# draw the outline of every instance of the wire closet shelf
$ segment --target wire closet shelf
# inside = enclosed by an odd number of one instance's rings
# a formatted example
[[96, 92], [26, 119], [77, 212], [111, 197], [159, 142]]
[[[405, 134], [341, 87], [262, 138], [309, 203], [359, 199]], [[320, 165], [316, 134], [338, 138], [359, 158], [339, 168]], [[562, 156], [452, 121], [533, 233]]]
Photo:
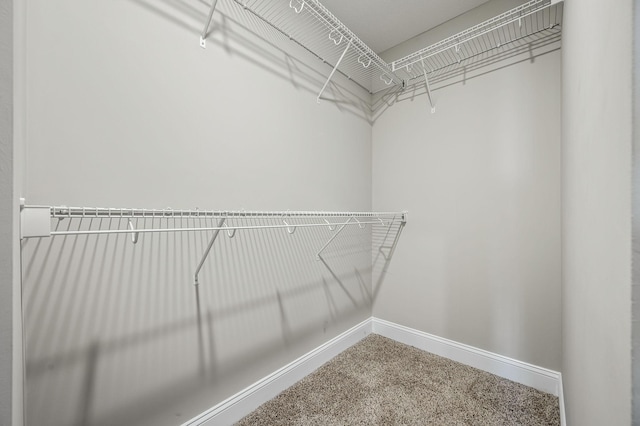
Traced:
[[[130, 234], [132, 243], [137, 244], [140, 233], [161, 233], [214, 231], [194, 274], [194, 284], [199, 285], [199, 274], [220, 232], [225, 230], [228, 237], [233, 238], [238, 230], [286, 229], [289, 234], [293, 234], [299, 228], [327, 228], [333, 233], [329, 240], [316, 253], [316, 260], [322, 260], [322, 253], [347, 226], [357, 226], [362, 229], [369, 225], [378, 225], [385, 226], [390, 230], [393, 224], [406, 225], [407, 212], [344, 212], [322, 211], [234, 211], [150, 209], [52, 206], [23, 205], [21, 209], [21, 239], [62, 236]], [[69, 219], [116, 220], [117, 229], [97, 229], [93, 228], [74, 230], [52, 230], [51, 222], [55, 219], [62, 220]], [[250, 219], [266, 219], [268, 223], [257, 225]], [[166, 227], [159, 226], [157, 219], [166, 220]], [[175, 226], [177, 221], [187, 221], [187, 226]], [[194, 226], [196, 222], [201, 225], [204, 218], [204, 226]], [[127, 222], [124, 227], [121, 223], [123, 219]], [[211, 225], [207, 227], [207, 219]], [[231, 225], [229, 219], [234, 219]]]
[[[546, 35], [550, 32], [560, 32], [562, 17], [561, 0], [531, 0], [519, 6], [438, 42], [390, 63], [386, 62], [324, 6], [317, 0], [227, 0], [233, 7], [231, 13], [257, 28], [256, 20], [310, 52], [332, 68], [317, 98], [318, 102], [337, 71], [372, 94], [391, 87], [405, 88], [428, 79], [427, 75], [459, 64], [466, 59], [473, 58], [517, 41]], [[200, 39], [201, 46], [206, 47], [206, 39], [218, 0], [213, 0], [208, 18]]]
[[476, 58], [496, 49], [505, 48], [517, 41], [532, 42], [542, 37], [560, 33], [562, 21], [562, 4], [553, 0], [532, 0], [519, 6], [431, 45], [392, 62], [391, 69], [404, 80], [407, 86], [414, 84], [414, 80], [418, 79], [422, 81], [428, 75], [457, 66], [468, 59]]
[[[89, 207], [45, 206], [35, 206], [25, 205], [22, 210], [46, 209], [49, 218], [55, 219], [90, 218], [107, 219], [111, 218], [138, 219], [176, 219], [180, 220], [191, 219], [233, 219], [237, 221], [245, 219], [278, 219], [281, 224], [263, 225], [230, 225], [226, 223], [220, 226], [203, 227], [113, 229], [106, 230], [92, 229], [73, 231], [50, 231], [49, 236], [66, 235], [112, 234], [167, 232], [177, 232], [219, 230], [241, 230], [286, 228], [290, 231], [294, 228], [317, 227], [332, 227], [345, 224], [350, 225], [387, 224], [398, 221], [405, 221], [406, 212], [344, 212], [322, 211], [223, 211], [194, 209], [190, 210], [124, 208]], [[286, 220], [296, 220], [290, 223]], [[33, 237], [28, 234], [25, 238]]]
[[[257, 30], [261, 23], [266, 25], [280, 35], [301, 46], [328, 65], [332, 70], [318, 96], [319, 100], [334, 74], [338, 72], [372, 94], [391, 85], [401, 85], [402, 81], [391, 71], [390, 65], [385, 62], [367, 45], [323, 5], [317, 0], [227, 0], [230, 5], [226, 8], [230, 14]], [[212, 13], [210, 13], [201, 36], [201, 46], [206, 48], [206, 39], [211, 23]], [[213, 0], [210, 11], [214, 11], [218, 0]]]

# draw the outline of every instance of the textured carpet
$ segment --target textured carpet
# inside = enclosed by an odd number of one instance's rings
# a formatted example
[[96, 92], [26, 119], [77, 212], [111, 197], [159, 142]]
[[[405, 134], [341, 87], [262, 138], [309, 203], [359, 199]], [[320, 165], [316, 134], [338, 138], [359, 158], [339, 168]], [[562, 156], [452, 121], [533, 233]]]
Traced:
[[555, 425], [560, 425], [558, 398], [496, 376], [376, 335], [370, 335], [273, 399], [263, 405], [236, 424], [240, 426], [257, 425]]

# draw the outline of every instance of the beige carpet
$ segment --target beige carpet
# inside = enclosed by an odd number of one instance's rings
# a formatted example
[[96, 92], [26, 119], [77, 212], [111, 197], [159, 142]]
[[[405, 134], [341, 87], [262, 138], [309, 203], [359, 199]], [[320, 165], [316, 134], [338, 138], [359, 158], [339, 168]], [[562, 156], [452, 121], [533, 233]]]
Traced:
[[555, 425], [560, 425], [558, 398], [553, 396], [458, 363], [376, 335], [370, 335], [261, 407], [236, 424], [240, 426], [259, 425]]

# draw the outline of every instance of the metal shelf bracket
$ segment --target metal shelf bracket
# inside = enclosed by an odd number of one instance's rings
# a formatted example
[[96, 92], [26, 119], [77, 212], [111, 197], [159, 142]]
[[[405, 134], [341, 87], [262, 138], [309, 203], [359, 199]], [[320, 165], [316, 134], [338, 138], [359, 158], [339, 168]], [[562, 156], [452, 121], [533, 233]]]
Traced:
[[206, 48], [206, 41], [208, 30], [210, 26], [212, 19], [217, 3], [218, 0], [213, 0], [208, 17], [208, 19], [200, 37], [200, 47], [205, 48]]
[[345, 223], [343, 223], [337, 231], [329, 240], [318, 252], [316, 255], [316, 260], [321, 260], [321, 254], [332, 241], [341, 233], [344, 229], [354, 218], [352, 215]]
[[219, 219], [217, 226], [218, 229], [215, 230], [213, 235], [194, 274], [194, 285], [199, 285], [199, 273], [203, 266], [206, 260], [221, 229], [225, 223], [226, 218], [223, 217]]
[[347, 52], [351, 46], [352, 40], [349, 40], [349, 41], [346, 47], [330, 74], [327, 80], [321, 89], [317, 97], [317, 103], [320, 103], [321, 96], [324, 91], [335, 73]]
[[434, 104], [432, 96], [428, 78], [426, 68], [425, 69], [423, 64], [423, 70], [425, 81], [427, 94], [431, 108], [431, 114], [435, 113], [435, 104]]
[[25, 206], [22, 203], [20, 213], [20, 238], [22, 239], [36, 237], [51, 237], [50, 207], [46, 206]]

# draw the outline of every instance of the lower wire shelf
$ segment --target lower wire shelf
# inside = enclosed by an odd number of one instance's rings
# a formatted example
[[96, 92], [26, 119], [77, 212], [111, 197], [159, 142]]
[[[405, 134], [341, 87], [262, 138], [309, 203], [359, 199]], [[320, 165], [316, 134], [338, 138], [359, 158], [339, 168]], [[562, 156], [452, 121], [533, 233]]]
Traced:
[[[362, 229], [369, 225], [378, 225], [390, 227], [395, 224], [405, 226], [407, 219], [407, 211], [389, 212], [346, 212], [324, 211], [235, 211], [152, 209], [21, 205], [21, 239], [67, 236], [92, 235], [129, 234], [133, 244], [138, 244], [139, 234], [152, 233], [196, 232], [214, 231], [194, 274], [194, 284], [199, 285], [199, 274], [220, 232], [225, 231], [229, 238], [233, 238], [237, 231], [275, 229], [285, 229], [290, 234], [294, 234], [297, 228], [327, 228], [334, 234], [316, 253], [316, 260], [322, 260], [322, 253], [347, 226], [357, 226]], [[52, 222], [66, 220], [118, 220], [116, 229], [101, 229], [89, 226], [85, 229], [71, 230], [62, 230], [52, 227]], [[271, 222], [256, 225], [248, 222], [254, 219], [267, 219]], [[176, 226], [177, 221], [185, 222], [187, 226]], [[158, 226], [159, 220], [164, 220], [165, 226]], [[228, 220], [233, 218], [233, 225]]]

